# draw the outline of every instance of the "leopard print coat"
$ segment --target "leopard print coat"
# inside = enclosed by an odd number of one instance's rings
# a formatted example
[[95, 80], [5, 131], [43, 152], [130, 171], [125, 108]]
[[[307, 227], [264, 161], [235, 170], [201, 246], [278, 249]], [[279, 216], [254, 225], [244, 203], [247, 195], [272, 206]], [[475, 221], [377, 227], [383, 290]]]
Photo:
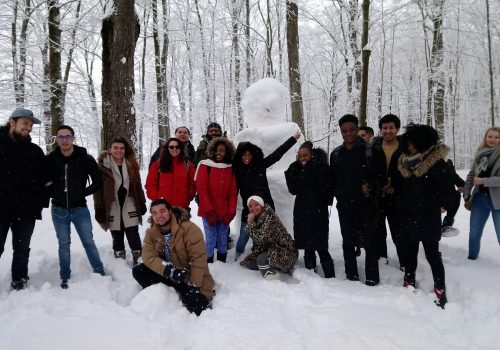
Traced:
[[298, 252], [293, 239], [289, 234], [279, 218], [269, 205], [266, 204], [260, 217], [246, 226], [246, 231], [253, 241], [252, 251], [240, 264], [245, 267], [255, 266], [256, 257], [261, 254], [267, 252], [270, 265], [283, 272], [289, 272], [293, 267], [297, 261], [298, 257]]

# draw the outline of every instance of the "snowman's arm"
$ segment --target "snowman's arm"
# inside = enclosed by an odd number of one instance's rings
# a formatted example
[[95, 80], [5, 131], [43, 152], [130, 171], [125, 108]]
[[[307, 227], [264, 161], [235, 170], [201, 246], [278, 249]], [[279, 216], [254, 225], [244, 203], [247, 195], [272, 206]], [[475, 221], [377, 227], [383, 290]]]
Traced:
[[280, 146], [274, 151], [266, 157], [263, 160], [264, 167], [267, 169], [268, 168], [280, 160], [286, 152], [296, 144], [297, 140], [292, 136], [288, 139]]

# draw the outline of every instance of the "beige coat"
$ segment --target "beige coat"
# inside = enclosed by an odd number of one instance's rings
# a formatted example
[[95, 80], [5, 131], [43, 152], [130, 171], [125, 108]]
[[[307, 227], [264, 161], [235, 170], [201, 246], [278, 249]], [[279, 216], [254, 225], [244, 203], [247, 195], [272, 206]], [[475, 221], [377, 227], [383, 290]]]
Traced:
[[[189, 271], [188, 275], [185, 282], [190, 283], [201, 288], [201, 293], [210, 300], [213, 296], [214, 281], [208, 268], [206, 248], [202, 232], [198, 226], [190, 221], [188, 212], [182, 208], [174, 207], [171, 212], [171, 228], [172, 236], [170, 248], [170, 256], [175, 267], [185, 269]], [[165, 243], [160, 226], [153, 224], [146, 232], [142, 252], [142, 258], [145, 265], [151, 270], [160, 275], [164, 274], [166, 263], [162, 258], [165, 253]]]

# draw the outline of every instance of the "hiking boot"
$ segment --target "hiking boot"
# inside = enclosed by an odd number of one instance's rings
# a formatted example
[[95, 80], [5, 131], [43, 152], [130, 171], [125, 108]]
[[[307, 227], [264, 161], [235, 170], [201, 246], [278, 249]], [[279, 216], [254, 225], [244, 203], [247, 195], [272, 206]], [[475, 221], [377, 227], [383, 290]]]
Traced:
[[60, 285], [61, 288], [64, 289], [68, 289], [68, 280], [62, 280], [61, 284]]
[[126, 258], [126, 251], [124, 250], [119, 250], [121, 251], [114, 250], [114, 257], [116, 258], [120, 258], [125, 260]]
[[436, 297], [435, 304], [443, 309], [445, 308], [445, 304], [447, 303], [447, 299], [445, 289], [435, 288], [434, 288], [434, 292], [436, 295]]

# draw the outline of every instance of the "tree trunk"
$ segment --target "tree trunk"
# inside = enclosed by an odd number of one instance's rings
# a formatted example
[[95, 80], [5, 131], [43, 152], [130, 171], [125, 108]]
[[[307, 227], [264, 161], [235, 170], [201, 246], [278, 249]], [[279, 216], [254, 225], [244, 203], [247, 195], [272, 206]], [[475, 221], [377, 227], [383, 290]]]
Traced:
[[48, 53], [49, 39], [47, 35], [43, 48], [41, 48], [41, 52], [43, 68], [42, 100], [43, 116], [43, 123], [45, 143], [45, 149], [48, 154], [52, 149], [52, 131], [51, 126], [52, 122], [50, 106], [51, 97], [50, 90], [50, 83], [49, 68]]
[[495, 125], [495, 101], [494, 78], [493, 68], [492, 55], [491, 34], [490, 25], [490, 11], [489, 0], [486, 0], [486, 13], [487, 29], [488, 49], [489, 69], [490, 91], [490, 110], [491, 126], [494, 127]]
[[49, 71], [50, 83], [51, 101], [50, 105], [52, 120], [51, 127], [52, 135], [56, 135], [56, 131], [64, 122], [64, 101], [61, 68], [61, 37], [60, 20], [61, 16], [60, 11], [60, 5], [58, 0], [47, 0], [48, 8], [49, 53]]
[[362, 77], [360, 97], [360, 109], [359, 116], [361, 125], [366, 126], [367, 120], [367, 101], [368, 83], [369, 61], [371, 50], [370, 48], [366, 47], [368, 45], [369, 17], [369, 0], [363, 0], [362, 6], [363, 18], [363, 24], [362, 43], [361, 42], [362, 49]]
[[240, 8], [239, 4], [237, 0], [232, 0], [232, 49], [234, 60], [234, 71], [233, 76], [234, 80], [235, 104], [236, 111], [237, 117], [237, 131], [241, 131], [244, 127], [244, 123], [241, 105], [240, 75], [241, 65], [239, 45], [239, 26]]
[[126, 0], [114, 0], [115, 13], [111, 16], [104, 19], [101, 33], [103, 42], [103, 61], [102, 104], [103, 119], [102, 146], [107, 147], [114, 136], [124, 136], [131, 140], [133, 145], [137, 147], [136, 126], [136, 118], [134, 104], [134, 52], [140, 29], [140, 25], [134, 9], [134, 1]]
[[11, 48], [13, 64], [13, 78], [16, 107], [24, 107], [25, 99], [25, 76], [26, 70], [27, 48], [27, 43], [28, 27], [31, 15], [33, 12], [31, 5], [31, 0], [25, 0], [21, 27], [21, 31], [19, 37], [19, 58], [17, 48], [18, 43], [17, 32], [17, 24], [18, 2], [19, 1], [15, 0], [13, 6], [13, 17], [11, 25]]
[[296, 123], [303, 132], [304, 130], [304, 125], [303, 108], [301, 86], [300, 68], [299, 61], [299, 47], [298, 24], [298, 7], [296, 2], [287, 0], [287, 11], [286, 15], [287, 29], [287, 39], [289, 82], [291, 99], [292, 121]]

